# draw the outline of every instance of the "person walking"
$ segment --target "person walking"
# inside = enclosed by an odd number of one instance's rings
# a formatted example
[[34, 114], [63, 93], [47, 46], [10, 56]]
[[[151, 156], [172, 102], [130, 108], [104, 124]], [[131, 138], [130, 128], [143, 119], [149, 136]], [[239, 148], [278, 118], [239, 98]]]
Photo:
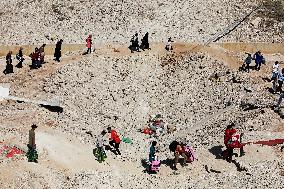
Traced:
[[280, 70], [279, 63], [277, 60], [272, 67], [272, 76], [271, 81], [273, 81], [273, 85], [272, 88], [275, 94], [277, 91], [278, 86], [279, 74]]
[[224, 133], [224, 143], [226, 147], [226, 150], [222, 152], [222, 154], [223, 158], [227, 160], [230, 164], [232, 161], [233, 152], [234, 148], [240, 148], [240, 156], [243, 156], [244, 154], [243, 144], [241, 144], [241, 139], [243, 135], [244, 134], [239, 135], [235, 133], [237, 133], [237, 131], [234, 127], [233, 128], [234, 124], [233, 122], [232, 124], [228, 125]]
[[60, 62], [61, 54], [61, 50], [63, 41], [61, 38], [57, 43], [55, 48], [55, 52], [54, 55], [55, 59], [54, 60], [58, 62]]
[[149, 35], [149, 33], [147, 32], [142, 39], [141, 42], [140, 48], [144, 51], [146, 49], [150, 49], [149, 44], [149, 39], [148, 41]]
[[284, 67], [279, 74], [278, 79], [278, 86], [276, 92], [280, 92], [280, 95], [283, 91], [282, 90], [282, 87], [284, 79]]
[[153, 141], [151, 147], [150, 148], [149, 157], [149, 161], [150, 163], [155, 160], [156, 152], [156, 148], [157, 142], [155, 141]]
[[44, 53], [46, 44], [43, 44], [39, 49], [39, 67], [43, 66], [41, 65], [44, 64], [45, 52]]
[[21, 68], [24, 66], [22, 65], [24, 60], [23, 53], [23, 49], [21, 46], [17, 55], [16, 54], [16, 59], [19, 61], [17, 65], [16, 66], [17, 68]]
[[39, 52], [38, 48], [35, 48], [35, 51], [30, 55], [32, 60], [32, 67], [30, 68], [34, 69], [38, 69], [39, 67], [39, 60], [40, 62], [39, 57]]
[[133, 53], [135, 51], [140, 52], [139, 49], [139, 44], [138, 33], [134, 33], [136, 34], [132, 37], [131, 42], [132, 43], [130, 47], [131, 53]]
[[261, 63], [262, 64], [264, 59], [262, 53], [259, 51], [258, 51], [254, 54], [254, 58], [256, 65], [255, 66], [255, 70], [259, 71], [261, 67]]
[[168, 39], [168, 40], [166, 44], [165, 49], [168, 51], [172, 51], [173, 50], [172, 43], [173, 42], [171, 37], [169, 38]]
[[245, 68], [244, 67], [245, 71], [247, 71], [249, 73], [250, 64], [251, 64], [253, 58], [252, 57], [250, 53], [245, 53], [248, 55], [245, 60], [244, 62]]
[[7, 74], [13, 73], [12, 57], [12, 51], [9, 51], [6, 56], [6, 67], [4, 71], [2, 72], [6, 75]]
[[29, 162], [33, 162], [38, 163], [38, 155], [36, 150], [35, 135], [35, 130], [37, 127], [34, 123], [31, 127], [31, 130], [29, 132], [29, 142], [27, 146], [28, 146], [28, 151], [26, 155], [27, 155], [28, 161]]
[[111, 127], [108, 127], [107, 129], [108, 133], [110, 133], [109, 143], [113, 148], [114, 146], [114, 153], [117, 155], [121, 155], [119, 148], [119, 146], [121, 141], [119, 136], [116, 131], [111, 129]]
[[[276, 103], [276, 107], [275, 110], [278, 111], [280, 111], [280, 107], [284, 97], [284, 91], [283, 93], [282, 88], [280, 94], [277, 104]], [[283, 71], [283, 70], [282, 69], [282, 71]], [[282, 83], [283, 83], [283, 82], [282, 81]], [[282, 85], [281, 84], [281, 86], [282, 86]]]
[[91, 36], [90, 34], [86, 40], [86, 47], [88, 48], [87, 53], [87, 54], [91, 53], [92, 39], [92, 34]]
[[107, 158], [104, 147], [105, 145], [105, 140], [104, 138], [106, 133], [107, 133], [104, 129], [99, 136], [98, 136], [96, 140], [96, 144], [95, 155], [99, 163], [102, 163]]

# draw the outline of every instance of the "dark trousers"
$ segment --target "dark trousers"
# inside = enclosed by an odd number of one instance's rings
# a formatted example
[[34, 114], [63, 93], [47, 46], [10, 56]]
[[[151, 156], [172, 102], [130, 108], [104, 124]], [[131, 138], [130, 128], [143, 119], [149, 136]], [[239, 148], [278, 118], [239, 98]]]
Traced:
[[19, 61], [19, 63], [15, 66], [18, 68], [22, 68], [24, 66], [22, 65], [24, 60], [23, 59], [22, 57]]
[[39, 62], [39, 60], [32, 60], [32, 68], [35, 69], [39, 68], [40, 67]]
[[283, 81], [278, 81], [278, 85], [279, 84], [276, 91], [282, 93], [282, 89]]
[[87, 54], [91, 53], [91, 48], [92, 47], [88, 48], [87, 53]]
[[5, 75], [11, 73], [13, 73], [13, 65], [12, 64], [8, 64], [7, 63], [6, 68], [3, 72]]
[[119, 148], [120, 143], [115, 143], [115, 141], [110, 141], [109, 143], [113, 148], [114, 146], [115, 152], [116, 154], [121, 155]]
[[233, 151], [234, 148], [226, 147], [228, 148], [224, 151], [222, 153], [223, 158], [227, 160], [229, 162], [231, 162], [232, 161]]
[[250, 68], [248, 63], [247, 65], [246, 63], [246, 71], [249, 72], [249, 68]]
[[54, 57], [55, 57], [55, 61], [61, 62], [60, 61], [61, 55], [61, 51], [55, 50]]
[[261, 64], [261, 62], [256, 62], [255, 68], [256, 70], [260, 70]]

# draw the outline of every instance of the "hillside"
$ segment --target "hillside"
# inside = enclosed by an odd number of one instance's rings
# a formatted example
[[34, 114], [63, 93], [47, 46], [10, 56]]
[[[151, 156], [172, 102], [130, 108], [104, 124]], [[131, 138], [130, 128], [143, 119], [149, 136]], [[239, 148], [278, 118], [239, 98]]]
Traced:
[[[103, 0], [93, 0], [89, 1], [83, 0], [62, 1], [50, 0], [45, 1], [39, 0], [9, 0], [1, 2], [0, 9], [0, 44], [27, 44], [56, 43], [50, 39], [62, 38], [65, 43], [83, 43], [87, 35], [92, 33], [95, 38], [96, 45], [111, 43], [129, 43], [131, 37], [135, 32], [139, 32], [143, 36], [145, 32], [150, 32], [150, 41], [155, 42], [165, 42], [170, 35], [175, 41], [192, 42], [204, 42], [210, 39], [217, 33], [224, 30], [233, 23], [243, 17], [260, 4], [263, 1], [258, 1], [250, 0], [246, 1], [238, 0], [212, 0], [208, 1], [200, 0], [191, 1], [185, 0], [171, 0], [166, 2], [161, 0], [149, 1], [144, 1], [140, 0], [136, 1], [126, 0], [121, 1]], [[283, 42], [283, 19], [278, 19], [282, 17], [283, 5], [269, 2], [268, 5], [264, 6], [254, 13], [234, 31], [222, 41], [247, 42]]]
[[[62, 101], [63, 113], [58, 113], [32, 104], [1, 101], [1, 144], [15, 144], [26, 150], [27, 133], [31, 124], [36, 122], [39, 126], [35, 136], [39, 155], [39, 164], [28, 163], [24, 156], [10, 159], [2, 157], [1, 161], [0, 188], [80, 188], [152, 188], [156, 187], [181, 188], [221, 188], [225, 186], [229, 188], [281, 188], [283, 181], [283, 153], [280, 146], [271, 147], [258, 145], [249, 145], [245, 147], [246, 156], [242, 157], [234, 157], [235, 163], [230, 164], [218, 157], [223, 145], [223, 129], [230, 123], [235, 123], [238, 130], [245, 133], [244, 142], [283, 138], [283, 120], [271, 108], [277, 97], [266, 90], [272, 84], [261, 78], [270, 77], [270, 68], [274, 60], [283, 60], [283, 54], [270, 52], [266, 54], [267, 63], [259, 73], [255, 71], [249, 74], [237, 71], [239, 62], [243, 57], [243, 51], [229, 51], [217, 45], [206, 47], [201, 46], [193, 52], [191, 44], [176, 44], [176, 51], [172, 54], [164, 53], [162, 44], [153, 44], [154, 50], [132, 54], [124, 47], [118, 48], [115, 52], [108, 48], [99, 49], [95, 54], [82, 56], [75, 52], [69, 55], [65, 54], [61, 64], [54, 63], [49, 56], [43, 68], [31, 71], [27, 65], [14, 74], [1, 77], [2, 82], [11, 83], [11, 91], [13, 95], [37, 99], [51, 99], [59, 96]], [[103, 128], [109, 126], [116, 128], [121, 136], [132, 138], [133, 144], [121, 143], [122, 158], [118, 158], [109, 151], [106, 163], [99, 164], [92, 154], [95, 138]], [[169, 166], [173, 155], [167, 148], [171, 140], [189, 140], [198, 156], [198, 160], [174, 172]], [[160, 136], [156, 139], [138, 132], [147, 125], [148, 115], [161, 113], [169, 124], [174, 125], [178, 128], [177, 132]], [[152, 140], [157, 140], [159, 144], [159, 158], [163, 163], [157, 176], [146, 173], [141, 161], [147, 158], [149, 145]], [[220, 78], [220, 82], [209, 79], [217, 73]], [[225, 56], [231, 58], [224, 61]], [[240, 165], [244, 170], [239, 171]]]
[[[274, 109], [280, 94], [272, 92], [271, 72], [274, 61], [280, 61], [280, 68], [284, 68], [284, 5], [282, 0], [168, 0], [120, 0], [0, 0], [0, 86], [10, 86], [10, 95], [31, 100], [51, 101], [55, 99], [60, 101], [60, 108], [27, 103], [20, 100], [0, 99], [0, 189], [78, 189], [143, 188], [194, 189], [214, 188], [243, 189], [282, 189], [284, 181], [284, 143], [272, 144], [271, 140], [284, 138], [283, 103], [278, 112]], [[122, 140], [120, 144], [121, 157], [108, 150], [106, 161], [99, 164], [94, 155], [97, 136], [109, 126], [116, 129]], [[221, 152], [226, 149], [224, 145], [224, 129], [233, 123], [239, 133], [244, 133], [242, 142], [247, 143], [244, 156], [240, 156], [240, 151], [235, 148], [231, 164], [222, 158]], [[169, 145], [173, 140], [184, 141], [192, 147], [197, 158], [184, 167], [179, 163], [176, 171], [172, 167], [174, 155], [169, 149]], [[149, 124], [149, 116], [160, 114], [168, 125], [177, 127], [173, 133], [164, 132], [158, 136], [149, 135], [142, 132]], [[250, 73], [239, 70], [247, 54], [261, 50], [266, 60], [259, 71], [255, 70], [253, 61]], [[158, 142], [157, 155], [161, 163], [160, 171], [156, 174], [148, 174], [144, 161], [148, 159], [150, 145], [153, 140]], [[149, 32], [150, 50], [131, 53], [128, 48], [131, 37], [135, 32], [139, 32], [139, 40], [145, 32]], [[12, 60], [15, 67], [17, 61], [15, 55], [22, 45], [25, 60], [22, 68], [14, 68], [14, 73], [5, 75], [2, 71], [6, 68], [5, 57], [8, 51], [13, 51]], [[28, 162], [26, 155], [31, 124], [39, 125], [35, 133], [35, 142], [39, 157], [38, 163]], [[45, 62], [40, 69], [30, 69], [31, 61], [29, 54], [43, 43], [48, 44], [45, 48]], [[63, 39], [61, 63], [55, 62], [53, 55], [57, 39]], [[92, 33], [96, 51], [85, 55], [85, 38]], [[166, 51], [164, 47], [166, 39], [171, 36], [173, 40], [173, 51]]]

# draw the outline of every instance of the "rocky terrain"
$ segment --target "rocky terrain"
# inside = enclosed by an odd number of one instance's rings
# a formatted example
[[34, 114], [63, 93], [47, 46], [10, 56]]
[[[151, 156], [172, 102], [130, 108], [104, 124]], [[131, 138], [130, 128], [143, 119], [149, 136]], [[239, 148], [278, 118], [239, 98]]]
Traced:
[[[135, 32], [139, 32], [143, 36], [146, 32], [150, 32], [150, 40], [153, 42], [165, 42], [170, 35], [175, 41], [192, 42], [205, 42], [212, 38], [215, 34], [224, 30], [253, 10], [265, 1], [251, 0], [246, 1], [238, 0], [212, 0], [208, 1], [200, 0], [171, 0], [166, 2], [161, 0], [149, 1], [144, 1], [140, 0], [136, 1], [126, 0], [122, 1], [98, 0], [94, 1], [78, 0], [66, 1], [50, 0], [46, 1], [38, 0], [2, 0], [0, 6], [0, 42], [7, 45], [16, 44], [21, 45], [28, 44], [54, 43], [56, 39], [62, 38], [65, 43], [84, 43], [87, 35], [92, 33], [95, 38], [95, 42], [97, 46], [108, 43], [112, 44], [121, 43], [129, 43], [131, 37]], [[223, 39], [223, 41], [248, 42], [283, 42], [283, 29], [284, 25], [283, 16], [283, 6], [280, 0], [275, 1], [267, 0], [265, 5], [256, 11], [230, 34]]]
[[[15, 68], [14, 73], [7, 75], [0, 73], [0, 82], [9, 84], [11, 95], [38, 100], [60, 99], [62, 110], [9, 100], [0, 100], [0, 188], [37, 188], [91, 189], [100, 188], [270, 188], [283, 188], [284, 178], [283, 144], [273, 146], [250, 144], [245, 146], [245, 156], [239, 157], [239, 151], [235, 149], [234, 160], [231, 164], [221, 159], [220, 154], [225, 148], [223, 142], [223, 132], [227, 125], [234, 123], [239, 133], [244, 133], [243, 142], [253, 142], [284, 138], [283, 107], [279, 113], [273, 109], [280, 94], [271, 94], [271, 65], [277, 60], [283, 68], [284, 53], [281, 44], [283, 37], [283, 12], [281, 1], [255, 1], [251, 0], [244, 2], [239, 0], [181, 1], [90, 1], [80, 0], [64, 1], [50, 0], [46, 1], [0, 0], [0, 41], [2, 49], [18, 49], [13, 45], [52, 44], [59, 38], [63, 38], [65, 44], [77, 43], [78, 47], [74, 46], [66, 49], [80, 49], [89, 33], [93, 34], [96, 48], [96, 52], [89, 55], [81, 55], [85, 49], [64, 51], [62, 61], [58, 64], [53, 61], [51, 46], [47, 47], [46, 62], [41, 69], [30, 70], [29, 66], [31, 62], [27, 56], [22, 69]], [[109, 126], [115, 128], [121, 137], [130, 138], [134, 144], [121, 142], [122, 157], [117, 157], [108, 150], [106, 162], [98, 163], [93, 154], [97, 134]], [[178, 171], [171, 170], [173, 156], [168, 147], [172, 140], [184, 140], [192, 146], [198, 159], [185, 167], [178, 166]], [[14, 146], [27, 152], [28, 131], [33, 123], [39, 126], [36, 132], [36, 142], [39, 155], [39, 163], [28, 163], [24, 154], [8, 158], [3, 146]], [[150, 115], [161, 113], [168, 124], [177, 127], [177, 131], [171, 134], [165, 133], [157, 137], [143, 134], [140, 130], [146, 127]], [[258, 71], [252, 70], [249, 74], [238, 70], [246, 56], [245, 52], [254, 52], [261, 49], [266, 59], [266, 64]], [[151, 50], [131, 54], [126, 44], [136, 30], [142, 35], [149, 30]], [[154, 139], [158, 142], [158, 157], [162, 162], [159, 174], [148, 174], [145, 169], [144, 161], [148, 158], [150, 144]], [[220, 40], [224, 42], [238, 42], [202, 45], [218, 33], [247, 14], [261, 3], [265, 3], [233, 31]], [[163, 42], [171, 35], [174, 41], [174, 52], [165, 52]], [[0, 70], [4, 69], [5, 57], [0, 57]], [[252, 45], [248, 42], [267, 42]]]
[[[63, 112], [59, 113], [34, 105], [9, 101], [1, 101], [1, 136], [4, 144], [15, 144], [24, 150], [29, 126], [35, 122], [40, 126], [37, 135], [37, 144], [40, 156], [39, 163], [35, 165], [27, 162], [24, 156], [12, 159], [1, 158], [1, 188], [17, 188], [22, 185], [26, 188], [108, 188], [112, 187], [145, 188], [163, 187], [174, 188], [235, 188], [281, 188], [283, 180], [283, 153], [280, 146], [272, 147], [257, 145], [248, 145], [245, 149], [246, 153], [245, 157], [235, 157], [235, 163], [230, 164], [220, 158], [223, 142], [223, 130], [229, 123], [235, 123], [239, 132], [245, 132], [245, 142], [283, 138], [283, 122], [280, 116], [271, 109], [278, 97], [269, 93], [267, 89], [271, 84], [264, 79], [270, 76], [270, 67], [275, 59], [282, 60], [283, 54], [267, 54], [268, 62], [260, 73], [253, 70], [251, 74], [236, 71], [236, 67], [244, 56], [238, 52], [226, 52], [234, 55], [235, 65], [230, 65], [207, 50], [217, 48], [212, 46], [191, 53], [187, 46], [177, 44], [177, 53], [160, 53], [160, 45], [154, 46], [156, 50], [132, 54], [124, 47], [115, 52], [111, 49], [86, 56], [81, 56], [76, 53], [68, 55], [61, 65], [55, 64], [50, 59], [41, 70], [31, 71], [24, 68], [13, 75], [2, 77], [2, 81], [11, 83], [11, 94], [37, 99], [51, 99], [58, 96], [62, 102]], [[106, 163], [99, 164], [92, 154], [96, 135], [109, 125], [117, 129], [121, 137], [129, 137], [134, 144], [121, 143], [122, 158], [117, 158], [109, 151]], [[171, 170], [170, 166], [173, 155], [168, 150], [169, 143], [176, 139], [188, 141], [194, 148], [198, 157], [197, 161], [184, 168], [180, 167], [178, 171]], [[178, 131], [171, 134], [164, 134], [155, 139], [138, 131], [146, 126], [149, 115], [161, 113], [169, 124], [177, 126]], [[157, 139], [159, 146], [159, 158], [162, 162], [161, 170], [157, 176], [146, 173], [142, 161], [147, 158], [150, 142]], [[216, 82], [213, 78], [216, 74], [220, 80]], [[36, 83], [32, 80], [35, 76], [39, 78]], [[68, 60], [68, 56], [75, 57], [72, 61]], [[29, 72], [32, 77], [26, 77]]]

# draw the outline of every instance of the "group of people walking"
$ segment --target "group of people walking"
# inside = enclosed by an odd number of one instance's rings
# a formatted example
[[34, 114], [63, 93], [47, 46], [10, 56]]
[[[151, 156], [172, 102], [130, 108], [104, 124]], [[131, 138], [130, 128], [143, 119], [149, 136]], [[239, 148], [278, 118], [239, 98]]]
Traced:
[[260, 52], [262, 51], [258, 51], [252, 56], [253, 55], [249, 53], [245, 53], [247, 54], [247, 56], [244, 62], [244, 63], [241, 68], [241, 69], [245, 71], [250, 72], [251, 64], [253, 60], [255, 60], [255, 64], [254, 69], [258, 71], [260, 70], [262, 64], [265, 64], [265, 59], [262, 53]]
[[[131, 50], [131, 54], [135, 52], [133, 51], [140, 52], [140, 49], [144, 51], [147, 49], [149, 50], [150, 49], [149, 40], [149, 34], [148, 32], [142, 37], [140, 45], [138, 36], [139, 37], [138, 33], [135, 33], [131, 39], [131, 46], [130, 44], [129, 48]], [[39, 48], [35, 48], [33, 52], [29, 55], [32, 61], [31, 69], [37, 69], [41, 67], [44, 62], [45, 53], [44, 51], [46, 44], [44, 44]], [[2, 72], [5, 74], [13, 73], [12, 55], [12, 51], [9, 51], [6, 56], [6, 69]], [[61, 38], [56, 44], [55, 50], [54, 53], [54, 60], [58, 62], [60, 62], [61, 55], [62, 57], [61, 50], [63, 41]], [[24, 60], [25, 60], [23, 52], [24, 49], [21, 47], [19, 50], [18, 54], [16, 54], [16, 59], [18, 60], [18, 64], [15, 66], [18, 68], [22, 68], [23, 66]], [[92, 36], [91, 34], [87, 37], [86, 42], [87, 51], [83, 54], [90, 54], [92, 51], [92, 47], [93, 43], [92, 40]], [[167, 42], [165, 46], [166, 51], [171, 51], [173, 50], [171, 37], [169, 37]], [[95, 47], [93, 51], [94, 53], [95, 51]]]
[[[113, 153], [119, 156], [121, 155], [120, 148], [119, 150], [121, 140], [119, 136], [116, 131], [110, 127], [108, 127], [106, 132], [104, 129], [98, 137], [97, 136], [96, 144], [96, 148], [94, 153], [97, 159], [100, 163], [104, 161], [107, 156], [106, 157], [105, 147], [110, 150], [114, 152]], [[108, 132], [109, 134], [109, 142], [107, 145], [105, 138], [105, 136]]]
[[[141, 41], [141, 43], [139, 46], [139, 40], [138, 35], [139, 37], [138, 33], [134, 33], [136, 34], [132, 36], [131, 41], [130, 39], [131, 45], [130, 44], [129, 48], [131, 51], [131, 53], [134, 53], [134, 51], [139, 52], [141, 48], [144, 52], [145, 49], [150, 49], [149, 40], [149, 33], [147, 32], [143, 37]], [[173, 43], [171, 36], [170, 39], [169, 37], [165, 46], [165, 48], [167, 51], [171, 51], [173, 50], [172, 41]]]
[[131, 53], [134, 53], [134, 51], [139, 52], [140, 52], [140, 48], [141, 49], [144, 51], [146, 49], [150, 49], [149, 42], [149, 33], [147, 32], [144, 36], [141, 41], [141, 44], [139, 45], [138, 33], [135, 33], [131, 39], [131, 44], [129, 48], [131, 51]]
[[[30, 57], [32, 62], [31, 69], [37, 69], [41, 67], [45, 62], [45, 48], [46, 44], [43, 44], [40, 48], [36, 47], [34, 50], [29, 56]], [[14, 72], [13, 63], [12, 65], [13, 60], [12, 55], [12, 51], [9, 51], [6, 56], [6, 67], [4, 71], [2, 72], [6, 75]], [[61, 49], [63, 40], [61, 38], [56, 44], [54, 55], [54, 60], [58, 62], [60, 62], [61, 54]], [[21, 46], [20, 48], [17, 54], [16, 53], [16, 58], [18, 62], [19, 63], [15, 66], [18, 68], [22, 68], [23, 67], [24, 59], [25, 61], [23, 50], [24, 50]]]

